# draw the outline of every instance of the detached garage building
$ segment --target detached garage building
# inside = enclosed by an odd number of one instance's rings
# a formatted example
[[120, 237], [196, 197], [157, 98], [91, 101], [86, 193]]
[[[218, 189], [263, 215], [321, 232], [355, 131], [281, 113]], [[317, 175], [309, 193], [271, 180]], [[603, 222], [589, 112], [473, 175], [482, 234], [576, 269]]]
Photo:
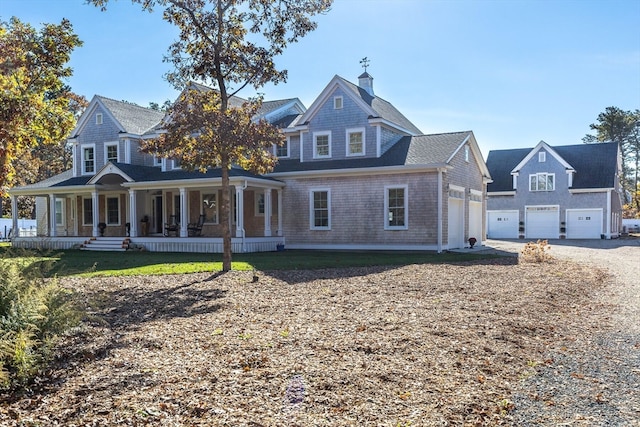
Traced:
[[621, 156], [617, 142], [551, 147], [542, 140], [535, 148], [490, 151], [486, 162], [493, 181], [487, 188], [487, 237], [495, 239], [556, 239], [560, 238], [579, 239], [612, 238], [618, 237], [621, 229], [622, 213], [621, 189], [618, 178], [621, 168]]

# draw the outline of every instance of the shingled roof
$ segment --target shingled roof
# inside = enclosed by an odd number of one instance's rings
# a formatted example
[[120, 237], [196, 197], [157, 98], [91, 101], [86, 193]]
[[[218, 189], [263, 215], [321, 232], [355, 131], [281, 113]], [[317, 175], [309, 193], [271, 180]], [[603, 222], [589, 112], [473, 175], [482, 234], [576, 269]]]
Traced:
[[150, 109], [134, 104], [122, 101], [118, 101], [101, 96], [96, 96], [124, 129], [125, 132], [137, 135], [141, 135], [153, 128], [161, 121], [165, 114], [164, 112]]
[[[611, 188], [615, 186], [616, 174], [618, 162], [618, 143], [599, 143], [595, 144], [584, 144], [550, 147], [576, 170], [573, 180], [573, 189], [605, 188]], [[494, 150], [489, 152], [486, 163], [494, 182], [488, 184], [488, 192], [513, 191], [512, 170], [532, 151], [531, 147], [522, 149]]]
[[377, 96], [370, 95], [366, 90], [351, 82], [343, 78], [338, 76], [345, 84], [350, 89], [376, 112], [379, 118], [381, 118], [400, 126], [415, 134], [422, 134], [423, 132], [418, 128], [389, 102]]
[[411, 165], [416, 166], [437, 167], [446, 164], [458, 148], [473, 133], [470, 131], [439, 134], [413, 136], [406, 136], [402, 138], [380, 157], [372, 157], [352, 158], [336, 160], [317, 160], [301, 162], [297, 159], [280, 159], [274, 170], [275, 174], [290, 172], [350, 169], [399, 166]]

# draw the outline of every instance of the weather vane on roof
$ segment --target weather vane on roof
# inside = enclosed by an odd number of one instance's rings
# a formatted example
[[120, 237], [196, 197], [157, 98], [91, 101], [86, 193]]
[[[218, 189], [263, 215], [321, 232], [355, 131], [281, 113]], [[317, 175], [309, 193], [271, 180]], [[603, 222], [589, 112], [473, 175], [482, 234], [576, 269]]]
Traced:
[[365, 72], [367, 71], [367, 67], [368, 67], [370, 62], [367, 57], [364, 57], [361, 61], [360, 59], [360, 64], [362, 64], [362, 66], [365, 70]]

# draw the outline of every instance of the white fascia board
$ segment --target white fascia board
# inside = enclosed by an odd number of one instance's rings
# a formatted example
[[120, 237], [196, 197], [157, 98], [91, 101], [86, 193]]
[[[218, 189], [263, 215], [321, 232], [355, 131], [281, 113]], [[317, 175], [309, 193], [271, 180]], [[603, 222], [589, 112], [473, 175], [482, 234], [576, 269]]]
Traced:
[[516, 191], [498, 191], [494, 192], [487, 192], [487, 196], [489, 197], [494, 196], [514, 196], [516, 195]]
[[27, 188], [20, 189], [20, 188], [7, 190], [9, 194], [19, 196], [19, 195], [30, 196], [46, 196], [50, 194], [62, 195], [75, 194], [86, 194], [102, 187], [99, 185], [82, 185], [78, 186], [63, 186], [49, 187]]
[[88, 185], [95, 184], [104, 176], [110, 174], [115, 174], [119, 175], [127, 181], [132, 183], [133, 179], [126, 174], [119, 168], [111, 163], [108, 163], [102, 167], [87, 183]]
[[566, 169], [574, 169], [571, 165], [564, 160], [556, 151], [545, 142], [541, 140], [529, 153], [520, 163], [513, 168], [512, 173], [520, 170], [529, 161], [543, 148], [548, 152]]
[[270, 111], [270, 112], [260, 116], [258, 116], [253, 120], [259, 120], [264, 118], [269, 121], [271, 117], [282, 110], [286, 110], [292, 107], [296, 107], [299, 114], [303, 114], [306, 110], [306, 109], [302, 103], [298, 98], [294, 98], [289, 102], [274, 110]]
[[297, 126], [290, 128], [284, 128], [280, 130], [285, 134], [295, 134], [301, 132], [310, 130], [308, 125], [297, 125]]
[[334, 169], [314, 170], [272, 173], [266, 175], [275, 178], [300, 177], [324, 177], [347, 176], [362, 176], [383, 175], [405, 173], [436, 172], [440, 170], [449, 170], [453, 168], [445, 164], [436, 164], [432, 165], [396, 166], [364, 168]]
[[342, 89], [346, 96], [349, 96], [355, 103], [359, 105], [362, 110], [366, 112], [369, 117], [376, 114], [374, 110], [366, 103], [361, 98], [356, 96], [351, 89], [346, 86], [341, 76], [335, 75], [329, 83], [302, 116], [300, 120], [304, 123], [308, 122], [327, 101], [338, 87]]
[[[199, 188], [205, 186], [221, 186], [223, 180], [219, 178], [202, 178], [179, 180], [146, 181], [142, 182], [129, 182], [120, 184], [124, 187], [137, 190], [148, 189], [187, 188]], [[241, 185], [246, 183], [251, 186], [265, 188], [285, 188], [285, 183], [277, 181], [256, 179], [257, 178], [237, 177], [229, 178], [230, 185]]]
[[400, 132], [406, 134], [410, 136], [414, 136], [419, 135], [399, 126], [396, 124], [385, 119], [378, 117], [375, 117], [368, 119], [368, 123], [373, 126], [382, 125], [386, 127]]
[[124, 139], [126, 138], [133, 139], [137, 140], [142, 138], [142, 136], [140, 135], [128, 133], [119, 133], [119, 135], [118, 135], [120, 139]]
[[468, 135], [464, 139], [458, 146], [447, 160], [447, 163], [452, 162], [451, 161], [460, 150], [468, 143], [470, 148], [473, 153], [475, 161], [477, 165], [482, 173], [484, 177], [488, 178], [491, 183], [490, 173], [487, 167], [481, 152], [474, 135], [472, 131], [469, 131]]
[[595, 188], [575, 189], [571, 188], [570, 187], [569, 192], [573, 194], [582, 193], [605, 193], [610, 191], [614, 191], [615, 190], [612, 186], [612, 188]]

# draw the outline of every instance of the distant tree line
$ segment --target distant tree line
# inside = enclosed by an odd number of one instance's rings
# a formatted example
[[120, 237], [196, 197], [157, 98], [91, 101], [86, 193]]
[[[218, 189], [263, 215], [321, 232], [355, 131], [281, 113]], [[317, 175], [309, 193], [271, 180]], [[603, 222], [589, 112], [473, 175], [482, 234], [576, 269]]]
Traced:
[[639, 180], [640, 170], [640, 110], [630, 111], [625, 111], [617, 107], [606, 107], [604, 112], [600, 113], [597, 118], [597, 122], [590, 125], [595, 134], [587, 134], [582, 141], [586, 143], [619, 143], [622, 159], [622, 173], [620, 180], [624, 193], [624, 200], [625, 204], [624, 215], [628, 218], [640, 217], [640, 184]]

